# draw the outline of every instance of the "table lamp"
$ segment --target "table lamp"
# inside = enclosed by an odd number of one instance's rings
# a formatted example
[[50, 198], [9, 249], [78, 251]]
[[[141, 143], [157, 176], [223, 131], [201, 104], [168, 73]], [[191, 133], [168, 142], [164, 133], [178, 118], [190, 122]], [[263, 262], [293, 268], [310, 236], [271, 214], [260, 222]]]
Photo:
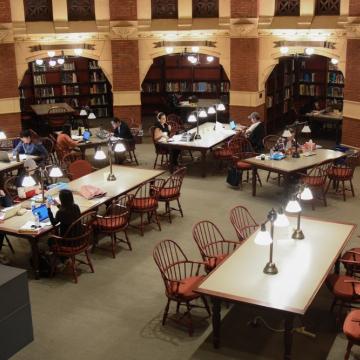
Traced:
[[195, 139], [201, 139], [201, 136], [199, 130], [199, 118], [205, 118], [208, 116], [206, 111], [203, 109], [198, 109], [195, 113], [195, 111], [190, 114], [188, 118], [188, 122], [192, 123], [196, 122], [197, 124], [197, 128], [196, 132]]
[[[107, 178], [107, 181], [115, 181], [116, 177], [113, 172], [112, 153], [121, 153], [126, 151], [126, 149], [123, 143], [118, 142], [114, 144], [109, 137], [108, 146], [108, 154], [109, 158], [110, 172]], [[106, 155], [104, 151], [103, 151], [101, 147], [99, 147], [96, 151], [94, 157], [95, 160], [104, 160], [106, 159]]]
[[218, 112], [221, 111], [225, 111], [225, 107], [224, 104], [220, 103], [209, 107], [207, 111], [207, 114], [211, 115], [215, 114], [216, 119], [216, 123], [218, 120]]
[[294, 239], [300, 240], [305, 238], [304, 234], [300, 227], [301, 217], [301, 213], [302, 209], [297, 199], [295, 194], [290, 201], [288, 203], [285, 209], [286, 212], [290, 213], [297, 214], [297, 227], [293, 233], [292, 236], [293, 240]]
[[96, 119], [96, 116], [92, 110], [91, 110], [87, 118], [90, 120]]
[[0, 130], [0, 140], [5, 140], [7, 137], [5, 133], [5, 132]]
[[81, 116], [87, 116], [88, 114], [86, 110], [86, 109], [83, 108], [83, 110], [82, 108], [79, 114]]
[[293, 158], [299, 158], [300, 156], [299, 152], [298, 151], [298, 142], [299, 130], [301, 127], [301, 133], [311, 133], [311, 130], [307, 122], [301, 122], [295, 121], [292, 125], [287, 125], [282, 135], [284, 137], [288, 138], [292, 136], [290, 129], [293, 129], [294, 131], [295, 150], [292, 155]]

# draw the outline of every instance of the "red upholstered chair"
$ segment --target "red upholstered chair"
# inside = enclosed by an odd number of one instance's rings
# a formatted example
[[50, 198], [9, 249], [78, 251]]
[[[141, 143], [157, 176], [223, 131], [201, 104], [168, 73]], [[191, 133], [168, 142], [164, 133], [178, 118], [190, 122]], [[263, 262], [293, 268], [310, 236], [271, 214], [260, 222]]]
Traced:
[[74, 151], [70, 152], [63, 156], [61, 164], [64, 168], [68, 170], [69, 165], [74, 162], [78, 160], [82, 160], [82, 156], [80, 152]]
[[[90, 267], [92, 273], [94, 269], [90, 259], [88, 250], [92, 243], [93, 227], [94, 219], [95, 221], [96, 212], [90, 212], [83, 215], [72, 223], [63, 237], [55, 235], [50, 236], [49, 241], [50, 247], [56, 257], [66, 257], [70, 259], [70, 263], [75, 284], [77, 282], [77, 263], [84, 264]], [[55, 274], [56, 265], [56, 261], [52, 261], [52, 266], [51, 275]], [[85, 254], [85, 260], [81, 259], [77, 256]]]
[[[253, 152], [238, 152], [232, 156], [233, 164], [234, 167], [241, 171], [240, 176], [240, 183], [242, 186], [244, 172], [246, 172], [246, 182], [249, 182], [250, 177], [249, 175], [252, 170], [252, 166], [242, 160], [253, 157], [258, 155], [257, 153]], [[260, 186], [262, 186], [262, 183], [260, 178], [258, 174], [258, 172], [256, 172], [256, 176], [257, 180], [258, 181]]]
[[140, 213], [140, 225], [135, 227], [140, 228], [141, 236], [145, 235], [144, 234], [144, 214], [147, 214], [148, 225], [153, 219], [156, 224], [161, 232], [161, 227], [158, 216], [157, 212], [158, 206], [158, 199], [159, 191], [158, 191], [163, 183], [161, 179], [156, 179], [145, 182], [138, 187], [133, 197], [130, 202], [131, 213]]
[[[186, 173], [186, 168], [182, 167], [175, 171], [171, 176], [166, 179], [162, 179], [162, 184], [158, 190], [158, 202], [165, 202], [165, 213], [162, 215], [167, 215], [171, 224], [171, 210], [175, 210], [180, 212], [182, 218], [183, 217], [183, 213], [181, 205], [179, 200], [181, 193], [181, 189], [184, 177]], [[177, 201], [178, 208], [173, 208], [169, 205], [171, 201]]]
[[[133, 197], [132, 195], [123, 195], [116, 200], [108, 207], [105, 215], [103, 216], [98, 215], [94, 224], [94, 229], [96, 234], [104, 234], [110, 236], [111, 240], [111, 250], [114, 259], [116, 255], [116, 246], [118, 242], [122, 242], [126, 244], [131, 251], [132, 249], [131, 244], [127, 234], [127, 228], [129, 224], [130, 214], [130, 207], [129, 205]], [[118, 238], [117, 233], [121, 231], [124, 233], [125, 239]], [[97, 247], [98, 241], [95, 241], [93, 248]]]
[[230, 220], [235, 230], [239, 240], [241, 242], [247, 239], [259, 226], [252, 216], [247, 208], [243, 206], [237, 206], [230, 210]]
[[157, 165], [158, 158], [160, 155], [160, 165], [161, 167], [166, 166], [169, 164], [169, 150], [161, 145], [162, 144], [157, 143], [154, 138], [155, 128], [154, 126], [149, 129], [151, 136], [155, 149], [156, 158], [155, 159], [153, 168], [155, 169]]
[[301, 178], [301, 183], [306, 185], [312, 190], [313, 194], [313, 200], [310, 200], [312, 205], [312, 209], [315, 210], [315, 203], [316, 197], [319, 197], [323, 202], [325, 206], [327, 206], [326, 193], [326, 184], [328, 177], [329, 170], [332, 166], [332, 163], [324, 163], [314, 167], [310, 170], [309, 174], [303, 174]]
[[351, 350], [354, 344], [355, 345], [360, 345], [360, 310], [352, 310], [347, 316], [344, 323], [343, 327], [343, 331], [346, 336], [348, 340], [348, 343], [346, 353], [344, 359], [347, 360], [350, 358]]
[[198, 306], [192, 303], [195, 299], [201, 298], [210, 317], [211, 314], [209, 307], [205, 298], [194, 292], [198, 285], [204, 278], [204, 276], [201, 272], [204, 267], [204, 263], [189, 260], [177, 243], [171, 240], [164, 240], [157, 244], [153, 252], [155, 262], [159, 269], [164, 282], [166, 295], [168, 300], [163, 315], [162, 323], [164, 326], [168, 316], [169, 308], [171, 301], [175, 301], [177, 305], [176, 312], [179, 313], [180, 306], [186, 306], [186, 310], [185, 314], [188, 318], [188, 327], [189, 335], [192, 336], [193, 332], [193, 325], [191, 315], [191, 309]]
[[75, 180], [79, 178], [89, 174], [93, 171], [93, 167], [92, 166], [88, 161], [84, 160], [77, 160], [73, 162], [67, 167], [67, 173], [70, 180]]
[[326, 193], [327, 193], [332, 182], [333, 184], [333, 188], [338, 192], [340, 183], [342, 184], [342, 189], [343, 200], [346, 201], [346, 191], [345, 182], [349, 182], [351, 192], [353, 197], [355, 196], [354, 189], [352, 182], [353, 177], [355, 169], [359, 164], [360, 160], [360, 152], [358, 152], [353, 155], [348, 157], [347, 158], [344, 164], [339, 165], [335, 165], [330, 168], [328, 174], [330, 180], [326, 189]]
[[222, 261], [237, 248], [241, 244], [238, 242], [230, 241], [225, 239], [216, 225], [209, 221], [205, 220], [199, 222], [193, 226], [193, 237], [198, 247], [204, 262], [206, 265], [206, 271], [209, 272], [211, 271]]

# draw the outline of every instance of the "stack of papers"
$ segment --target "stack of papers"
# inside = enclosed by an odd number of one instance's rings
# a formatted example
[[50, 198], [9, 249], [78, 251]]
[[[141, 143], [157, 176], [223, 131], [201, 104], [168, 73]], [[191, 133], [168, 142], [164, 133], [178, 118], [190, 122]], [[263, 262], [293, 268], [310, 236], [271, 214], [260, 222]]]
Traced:
[[39, 226], [36, 226], [34, 221], [27, 221], [24, 225], [20, 227], [19, 232], [24, 233], [36, 233], [40, 231], [43, 228], [47, 226], [51, 226], [51, 223], [49, 222], [44, 222], [39, 224]]

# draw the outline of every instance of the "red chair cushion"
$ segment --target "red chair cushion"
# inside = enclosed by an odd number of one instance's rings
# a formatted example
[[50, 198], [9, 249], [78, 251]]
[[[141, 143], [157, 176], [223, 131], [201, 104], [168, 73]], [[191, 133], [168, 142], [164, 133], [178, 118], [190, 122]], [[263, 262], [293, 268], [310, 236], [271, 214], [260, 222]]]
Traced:
[[229, 255], [227, 254], [221, 254], [216, 257], [208, 259], [206, 262], [207, 269], [208, 268], [212, 270], [213, 269], [222, 261]]
[[159, 198], [171, 198], [176, 197], [180, 195], [180, 192], [178, 188], [164, 188], [160, 190], [159, 194]]
[[157, 207], [158, 203], [156, 199], [152, 198], [134, 198], [131, 202], [131, 207], [134, 209], [142, 209], [153, 208]]
[[360, 310], [353, 310], [348, 314], [346, 318], [343, 326], [343, 330], [346, 336], [350, 339], [354, 341], [359, 341], [360, 339]]
[[349, 300], [353, 298], [354, 295], [360, 294], [360, 284], [355, 284], [355, 290], [356, 294], [354, 294], [354, 284], [347, 282], [344, 281], [347, 280], [354, 280], [354, 278], [350, 276], [342, 275], [332, 274], [327, 277], [326, 283], [327, 285], [333, 293], [335, 297], [340, 298], [345, 300]]
[[223, 147], [225, 148], [218, 148], [214, 150], [214, 155], [219, 158], [228, 158], [232, 156], [233, 155], [233, 151], [229, 148], [227, 147]]
[[178, 283], [174, 282], [171, 285], [171, 291], [172, 291], [174, 295], [179, 295], [183, 297], [195, 297], [200, 296], [192, 291], [197, 288], [199, 284], [204, 278], [204, 276], [193, 276], [181, 280], [181, 282], [179, 286], [178, 291], [177, 290]]
[[334, 178], [340, 178], [338, 179], [347, 178], [351, 178], [353, 172], [351, 168], [339, 167], [333, 167], [329, 169], [328, 173], [329, 177]]
[[320, 186], [324, 185], [324, 177], [311, 176], [307, 176], [302, 179], [303, 183], [310, 186]]
[[126, 220], [125, 217], [121, 216], [117, 216], [119, 217], [107, 218], [99, 218], [94, 222], [94, 226], [105, 230], [109, 230], [118, 228], [123, 226], [126, 224]]
[[250, 170], [252, 168], [251, 165], [245, 162], [241, 161], [237, 161], [236, 163], [236, 167], [239, 169], [244, 170]]

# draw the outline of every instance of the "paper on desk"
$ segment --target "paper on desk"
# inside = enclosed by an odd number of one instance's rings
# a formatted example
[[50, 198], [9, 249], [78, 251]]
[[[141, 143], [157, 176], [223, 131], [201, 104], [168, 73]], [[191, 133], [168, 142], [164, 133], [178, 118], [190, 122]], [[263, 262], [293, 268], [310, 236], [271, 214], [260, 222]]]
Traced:
[[183, 135], [181, 134], [177, 135], [174, 135], [171, 139], [175, 142], [180, 141], [181, 140]]
[[82, 140], [83, 138], [83, 136], [79, 135], [73, 135], [71, 136], [73, 140]]
[[39, 231], [41, 229], [47, 226], [51, 226], [51, 223], [49, 222], [41, 222], [38, 227], [35, 226], [35, 222], [33, 221], [27, 221], [24, 225], [20, 227], [19, 231], [22, 232], [28, 232], [35, 233]]

